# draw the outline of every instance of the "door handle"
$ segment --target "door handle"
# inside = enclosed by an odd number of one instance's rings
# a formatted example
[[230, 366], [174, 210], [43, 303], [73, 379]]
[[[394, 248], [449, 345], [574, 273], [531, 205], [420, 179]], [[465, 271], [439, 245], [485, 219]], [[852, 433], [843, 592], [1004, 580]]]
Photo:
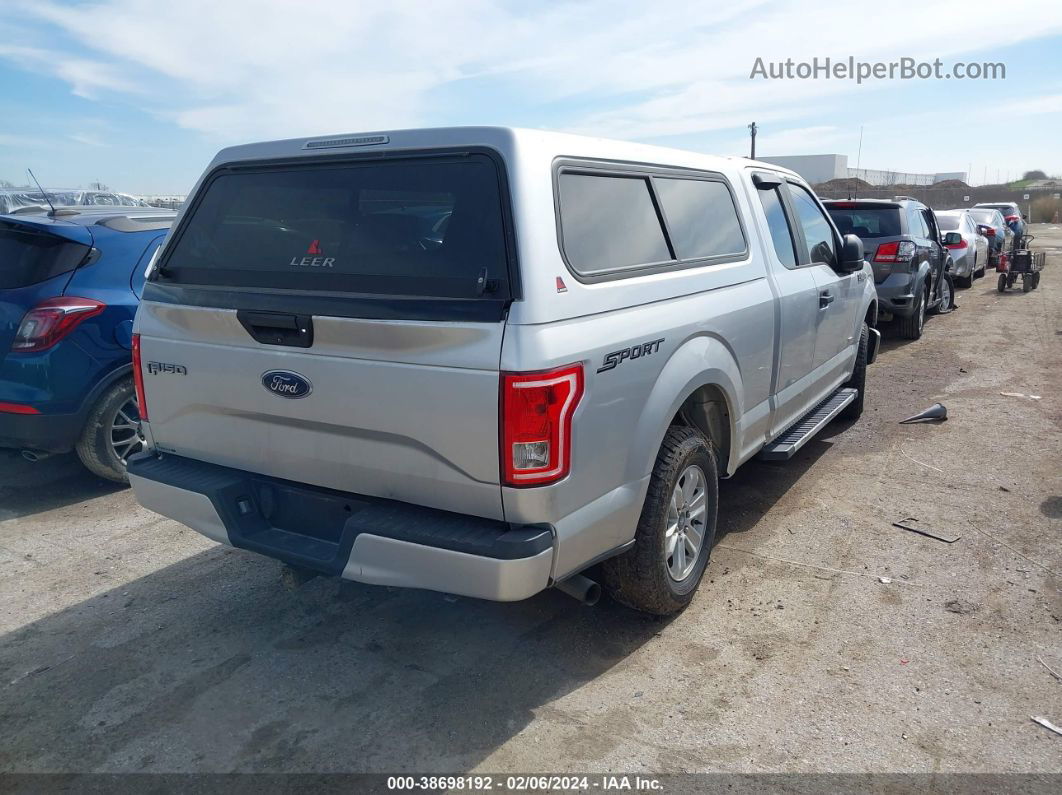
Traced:
[[826, 309], [834, 300], [834, 295], [828, 291], [821, 291], [819, 297], [819, 309]]
[[314, 334], [312, 316], [269, 312], [259, 312], [244, 310], [237, 310], [237, 319], [254, 340], [263, 344], [308, 348], [312, 346]]

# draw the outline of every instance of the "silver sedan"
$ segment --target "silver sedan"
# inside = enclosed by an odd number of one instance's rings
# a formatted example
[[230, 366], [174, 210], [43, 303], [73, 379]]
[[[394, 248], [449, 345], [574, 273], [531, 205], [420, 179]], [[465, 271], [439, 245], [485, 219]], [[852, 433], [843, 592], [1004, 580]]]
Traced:
[[949, 250], [953, 263], [953, 275], [956, 285], [963, 287], [970, 287], [974, 279], [984, 276], [989, 262], [989, 244], [987, 238], [980, 232], [976, 221], [966, 209], [935, 212], [944, 239], [943, 243]]

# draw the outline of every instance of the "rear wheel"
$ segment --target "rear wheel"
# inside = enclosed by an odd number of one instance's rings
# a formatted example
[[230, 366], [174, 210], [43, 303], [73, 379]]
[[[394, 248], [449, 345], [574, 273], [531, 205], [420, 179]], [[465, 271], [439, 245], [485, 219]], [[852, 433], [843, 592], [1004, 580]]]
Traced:
[[934, 314], [944, 314], [950, 312], [954, 307], [954, 279], [950, 273], [945, 273], [942, 278], [939, 287], [939, 302], [934, 310]]
[[716, 531], [718, 503], [718, 474], [715, 453], [708, 439], [695, 428], [675, 426], [669, 429], [658, 454], [632, 548], [602, 565], [605, 583], [616, 600], [632, 608], [657, 615], [667, 615], [680, 611], [689, 604], [701, 580], [709, 558]]
[[123, 379], [106, 390], [91, 410], [81, 436], [76, 446], [77, 455], [88, 470], [101, 477], [118, 482], [127, 483], [126, 462], [130, 456], [143, 450], [143, 439], [139, 430], [140, 417], [132, 379]]
[[1000, 274], [997, 280], [997, 288], [998, 292], [1003, 293], [1007, 287], [1007, 277], [1005, 273], [1004, 274]]
[[1034, 287], [1034, 280], [1030, 274], [1024, 274], [1022, 277], [1022, 288], [1023, 292], [1030, 292]]
[[915, 310], [910, 316], [899, 318], [899, 328], [900, 334], [903, 338], [911, 340], [918, 340], [922, 335], [924, 326], [926, 310], [927, 292], [926, 288], [923, 288], [918, 295]]

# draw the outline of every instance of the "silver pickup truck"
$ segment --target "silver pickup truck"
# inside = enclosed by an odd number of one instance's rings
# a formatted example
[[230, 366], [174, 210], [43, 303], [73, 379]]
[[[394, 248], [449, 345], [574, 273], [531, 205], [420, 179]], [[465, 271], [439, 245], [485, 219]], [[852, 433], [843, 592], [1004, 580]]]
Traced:
[[667, 615], [688, 605], [707, 565], [717, 524], [718, 482], [754, 455], [786, 459], [834, 417], [858, 418], [864, 402], [865, 369], [877, 351], [875, 286], [858, 237], [841, 236], [806, 183], [790, 171], [758, 162], [586, 137], [504, 128], [411, 130], [261, 143], [225, 149], [210, 164], [150, 268], [135, 328], [135, 380], [147, 451], [129, 461], [128, 474], [139, 502], [220, 542], [274, 557], [298, 568], [366, 583], [429, 589], [495, 600], [520, 600], [553, 585], [589, 600], [601, 589], [583, 573], [591, 566], [616, 600], [645, 611]]

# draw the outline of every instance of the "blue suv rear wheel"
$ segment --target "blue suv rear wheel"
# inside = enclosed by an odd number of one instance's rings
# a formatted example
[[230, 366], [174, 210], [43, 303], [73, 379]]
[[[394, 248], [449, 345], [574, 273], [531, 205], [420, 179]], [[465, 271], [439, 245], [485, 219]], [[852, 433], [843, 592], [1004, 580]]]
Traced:
[[87, 421], [76, 447], [77, 454], [85, 466], [96, 475], [118, 482], [127, 483], [126, 463], [129, 457], [143, 449], [143, 438], [140, 432], [140, 417], [132, 379], [126, 378], [119, 381], [104, 392], [89, 413]]

